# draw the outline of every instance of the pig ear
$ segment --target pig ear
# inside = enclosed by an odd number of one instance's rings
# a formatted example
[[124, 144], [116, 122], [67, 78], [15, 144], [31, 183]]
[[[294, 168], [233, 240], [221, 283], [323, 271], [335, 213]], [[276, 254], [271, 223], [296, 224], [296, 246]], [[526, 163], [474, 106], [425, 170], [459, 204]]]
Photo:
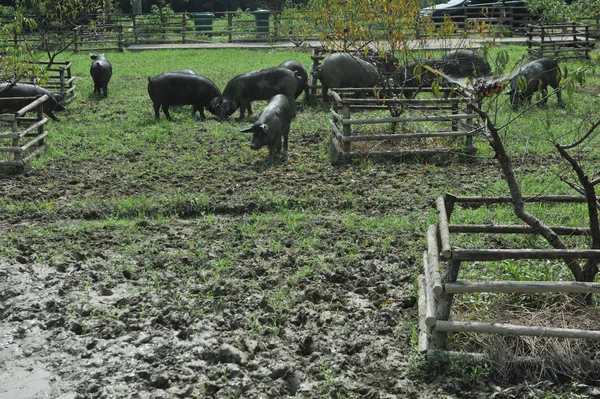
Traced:
[[90, 55], [91, 59], [95, 60], [97, 56], [96, 54], [90, 53]]
[[257, 127], [265, 133], [268, 137], [269, 135], [269, 129], [268, 125], [264, 124], [261, 124], [261, 125]]
[[252, 132], [254, 128], [254, 125], [251, 125], [245, 128], [241, 129], [240, 128], [240, 132], [246, 133], [248, 132]]

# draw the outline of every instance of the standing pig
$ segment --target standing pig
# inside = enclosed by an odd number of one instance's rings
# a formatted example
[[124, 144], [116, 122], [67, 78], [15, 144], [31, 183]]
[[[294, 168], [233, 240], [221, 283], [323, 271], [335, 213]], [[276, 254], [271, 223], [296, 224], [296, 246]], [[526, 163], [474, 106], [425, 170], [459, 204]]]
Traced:
[[316, 77], [320, 80], [323, 87], [323, 95], [324, 101], [328, 101], [327, 94], [329, 88], [341, 88], [345, 87], [354, 88], [372, 87], [378, 85], [380, 80], [379, 74], [376, 67], [370, 63], [352, 56], [346, 53], [334, 53], [324, 58], [322, 62], [314, 72]]
[[274, 96], [278, 94], [283, 94], [288, 98], [293, 118], [296, 114], [295, 97], [296, 89], [300, 78], [290, 69], [279, 67], [274, 67], [250, 72], [236, 76], [229, 81], [224, 90], [221, 98], [219, 102], [219, 108], [221, 119], [229, 118], [239, 107], [240, 111], [240, 120], [244, 119], [244, 111], [248, 110], [248, 115], [252, 115], [251, 102], [259, 100], [269, 100]]
[[204, 107], [214, 115], [219, 116], [216, 109], [221, 93], [217, 86], [209, 79], [203, 76], [194, 74], [179, 73], [167, 72], [148, 79], [148, 92], [152, 101], [156, 119], [160, 119], [159, 110], [161, 106], [167, 120], [172, 120], [169, 110], [169, 106], [174, 105], [192, 105], [192, 117], [199, 110], [201, 120], [205, 119], [204, 111]]
[[90, 68], [90, 75], [92, 76], [94, 83], [94, 93], [100, 94], [100, 90], [103, 90], [104, 96], [107, 97], [107, 87], [112, 75], [112, 66], [104, 54], [98, 54], [98, 55], [90, 53], [90, 56], [93, 61]]
[[475, 76], [480, 77], [491, 75], [492, 71], [490, 66], [483, 55], [477, 51], [470, 49], [459, 49], [455, 50], [449, 51], [442, 56], [443, 68], [445, 74], [458, 78], [463, 78]]
[[290, 60], [282, 63], [278, 66], [284, 68], [288, 69], [294, 72], [299, 78], [294, 96], [296, 99], [304, 90], [305, 94], [305, 101], [307, 101], [309, 97], [308, 88], [308, 75], [306, 70], [304, 66], [301, 62], [294, 60]]
[[58, 101], [60, 100], [59, 96], [52, 93], [46, 89], [32, 84], [22, 83], [10, 84], [12, 83], [0, 83], [0, 113], [7, 112], [16, 112], [34, 101], [34, 99], [14, 100], [9, 97], [37, 97], [46, 94], [49, 98], [43, 104], [43, 112], [55, 121], [61, 121], [54, 115], [53, 111], [62, 111], [66, 108]]
[[287, 153], [288, 147], [288, 136], [291, 123], [293, 116], [288, 96], [280, 94], [273, 96], [261, 113], [257, 121], [251, 125], [245, 128], [240, 130], [240, 132], [253, 132], [253, 137], [251, 147], [255, 151], [265, 146], [269, 146], [269, 162], [273, 163], [275, 154], [281, 151], [281, 145], [282, 136], [284, 141], [283, 146]]
[[[521, 102], [531, 103], [532, 96], [536, 91], [541, 91], [543, 96], [542, 102], [546, 105], [548, 96], [547, 87], [551, 86], [555, 91], [559, 105], [562, 104], [562, 98], [559, 86], [561, 78], [561, 71], [556, 61], [551, 58], [542, 58], [533, 61], [527, 64], [520, 69], [515, 77], [511, 79], [510, 84], [511, 107], [516, 110]], [[524, 91], [519, 88], [519, 80], [524, 80], [525, 84]]]

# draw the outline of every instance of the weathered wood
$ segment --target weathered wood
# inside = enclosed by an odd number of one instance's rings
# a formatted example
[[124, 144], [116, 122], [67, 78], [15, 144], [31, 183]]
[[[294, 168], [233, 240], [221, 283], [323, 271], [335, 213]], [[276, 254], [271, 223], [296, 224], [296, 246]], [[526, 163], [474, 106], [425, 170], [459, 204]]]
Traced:
[[588, 330], [561, 328], [532, 326], [526, 326], [501, 323], [466, 322], [437, 320], [435, 327], [437, 331], [456, 332], [462, 332], [485, 333], [504, 335], [550, 337], [588, 339], [600, 339], [600, 331], [596, 330]]
[[489, 261], [509, 259], [587, 259], [592, 258], [596, 259], [600, 258], [600, 250], [580, 249], [581, 250], [571, 249], [464, 249], [454, 248], [452, 252], [452, 258], [457, 260], [474, 261]]
[[458, 114], [452, 115], [448, 114], [450, 115], [430, 116], [397, 117], [381, 118], [357, 119], [350, 119], [345, 117], [342, 122], [344, 124], [367, 124], [390, 123], [415, 122], [434, 122], [439, 121], [443, 122], [446, 121], [450, 122], [451, 121], [477, 117], [477, 114]]
[[47, 118], [43, 117], [42, 119], [30, 126], [18, 135], [20, 136], [18, 137], [23, 137], [27, 135], [33, 131], [41, 126], [43, 126], [48, 120]]
[[443, 287], [441, 281], [440, 269], [439, 264], [439, 252], [437, 240], [437, 230], [436, 225], [431, 224], [427, 231], [427, 241], [428, 245], [427, 254], [427, 260], [429, 265], [429, 269], [431, 274], [431, 285], [433, 290], [436, 295], [440, 295], [443, 291]]
[[429, 340], [428, 336], [431, 330], [426, 323], [426, 315], [427, 303], [425, 289], [425, 278], [423, 274], [419, 274], [418, 279], [418, 308], [419, 320], [418, 327], [419, 331], [418, 342], [418, 348], [419, 352], [424, 353], [428, 351], [429, 345]]
[[434, 132], [430, 133], [418, 133], [396, 134], [367, 135], [355, 135], [344, 137], [343, 141], [373, 141], [377, 140], [379, 141], [384, 140], [407, 139], [426, 138], [439, 137], [462, 137], [473, 133], [469, 132]]
[[48, 132], [44, 132], [43, 134], [37, 136], [26, 144], [20, 147], [20, 152], [23, 152], [30, 148], [33, 145], [43, 140], [48, 134]]
[[[448, 227], [450, 233], [487, 233], [491, 234], [495, 233], [518, 234], [539, 234], [536, 230], [529, 226], [521, 225], [463, 225], [449, 224]], [[581, 236], [590, 235], [590, 228], [579, 228], [564, 226], [549, 226], [557, 235]]]
[[15, 121], [16, 119], [16, 115], [14, 114], [0, 114], [0, 121], [11, 122]]
[[431, 274], [429, 268], [427, 256], [427, 252], [423, 252], [423, 263], [425, 283], [426, 305], [425, 320], [426, 326], [431, 327], [435, 325], [436, 321], [436, 300], [435, 295], [433, 291], [431, 279]]
[[[586, 201], [585, 197], [572, 195], [547, 195], [543, 196], [523, 196], [523, 202], [554, 202], [561, 203], [559, 202], [572, 203], [585, 203]], [[512, 203], [512, 197], [490, 197], [468, 196], [455, 196], [455, 202], [458, 203], [484, 204], [505, 203]], [[596, 198], [600, 201], [600, 196]]]
[[26, 106], [22, 108], [18, 111], [16, 113], [17, 117], [21, 117], [22, 116], [26, 113], [34, 109], [39, 105], [43, 103], [50, 98], [47, 94], [42, 95], [42, 96]]
[[600, 283], [568, 281], [458, 281], [451, 283], [445, 283], [444, 287], [446, 293], [479, 293], [483, 292], [494, 293], [570, 293], [585, 294], [592, 293], [596, 294], [600, 293]]
[[436, 206], [438, 214], [438, 227], [441, 244], [441, 254], [443, 259], [449, 259], [451, 255], [452, 250], [450, 242], [450, 234], [448, 220], [446, 210], [445, 202], [443, 197], [439, 196], [436, 200]]

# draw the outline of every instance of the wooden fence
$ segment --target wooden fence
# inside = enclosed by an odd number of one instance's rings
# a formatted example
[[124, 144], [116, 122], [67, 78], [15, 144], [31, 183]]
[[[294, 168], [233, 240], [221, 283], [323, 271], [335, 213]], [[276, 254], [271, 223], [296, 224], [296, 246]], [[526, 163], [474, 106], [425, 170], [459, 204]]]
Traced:
[[[35, 97], [11, 98], [11, 100], [18, 100], [31, 99], [31, 103], [15, 113], [10, 113], [0, 114], [0, 142], [4, 142], [0, 147], [0, 166], [9, 166], [24, 167], [29, 160], [39, 154], [46, 148], [45, 139], [49, 133], [43, 129], [48, 120], [43, 113], [43, 103], [49, 99], [46, 94], [36, 99]], [[24, 115], [31, 111], [37, 111], [36, 117], [25, 117]], [[10, 125], [10, 131], [3, 130]]]
[[538, 58], [549, 57], [557, 59], [581, 58], [590, 59], [590, 53], [595, 46], [595, 39], [591, 37], [589, 25], [575, 24], [553, 24], [549, 25], [528, 25], [527, 36], [527, 50], [529, 54]]
[[[450, 218], [456, 204], [466, 204], [466, 206], [491, 206], [495, 204], [510, 204], [511, 199], [506, 197], [493, 198], [485, 197], [461, 197], [447, 195], [436, 199], [438, 222], [427, 229], [427, 250], [423, 255], [423, 273], [418, 277], [419, 287], [419, 347], [422, 352], [437, 355], [447, 350], [449, 333], [484, 333], [506, 335], [592, 339], [600, 339], [600, 331], [568, 328], [529, 326], [489, 322], [450, 321], [450, 315], [454, 295], [464, 293], [575, 293], [579, 294], [600, 293], [600, 284], [569, 281], [458, 281], [459, 270], [463, 262], [481, 262], [509, 259], [577, 259], [600, 258], [600, 250], [523, 249], [463, 249], [452, 245], [452, 233], [473, 234], [537, 234], [537, 230], [525, 225], [462, 225], [450, 224]], [[577, 196], [537, 196], [523, 199], [528, 202], [555, 203], [584, 203], [586, 198]], [[557, 235], [590, 235], [590, 229], [560, 226], [552, 228]], [[472, 354], [475, 359], [482, 359], [483, 354]]]
[[48, 68], [49, 62], [40, 61], [38, 64], [42, 65], [48, 73], [48, 81], [43, 85], [46, 89], [61, 96], [60, 103], [66, 104], [72, 101], [76, 95], [75, 91], [76, 87], [75, 82], [75, 78], [72, 74], [71, 69], [72, 65], [70, 61], [56, 61]]
[[[493, 30], [493, 33], [508, 36], [512, 36], [516, 34], [525, 34], [527, 30], [527, 25], [538, 21], [538, 17], [528, 11], [526, 7], [513, 7], [492, 6], [488, 7], [463, 7], [452, 10], [453, 14], [450, 17], [451, 21], [455, 24], [456, 28], [452, 34], [457, 35], [464, 35], [465, 32], [470, 32], [475, 31], [481, 33], [481, 24], [483, 23]], [[431, 18], [431, 22], [438, 29], [444, 25], [444, 17], [435, 16]], [[418, 32], [423, 30], [418, 21], [417, 28]]]
[[[411, 157], [425, 157], [442, 154], [473, 154], [477, 151], [471, 138], [480, 131], [480, 125], [475, 121], [480, 119], [477, 114], [469, 110], [469, 100], [460, 98], [424, 98], [420, 99], [386, 98], [380, 95], [386, 92], [386, 88], [340, 88], [328, 90], [332, 105], [331, 138], [337, 161], [357, 157], [395, 157], [403, 159]], [[448, 141], [461, 138], [465, 139], [464, 148], [444, 148]], [[372, 97], [364, 98], [354, 98], [355, 92], [370, 93]], [[384, 116], [381, 111], [385, 114], [389, 112], [392, 116]]]
[[77, 37], [74, 43], [74, 52], [85, 51], [124, 51], [125, 43], [123, 32], [123, 25], [119, 24], [106, 24], [99, 26], [85, 26], [83, 25], [76, 28], [76, 33]]

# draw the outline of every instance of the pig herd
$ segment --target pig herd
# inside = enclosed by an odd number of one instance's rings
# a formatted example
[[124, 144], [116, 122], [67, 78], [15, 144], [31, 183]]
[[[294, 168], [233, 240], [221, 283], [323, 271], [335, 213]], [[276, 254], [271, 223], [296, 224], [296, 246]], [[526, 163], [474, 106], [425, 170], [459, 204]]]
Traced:
[[[169, 110], [169, 106], [192, 105], [192, 116], [198, 112], [201, 120], [206, 118], [204, 108], [221, 120], [229, 119], [239, 108], [240, 120], [252, 113], [251, 102], [261, 100], [269, 101], [255, 122], [239, 131], [253, 133], [251, 148], [258, 149], [267, 146], [269, 150], [270, 163], [283, 147], [287, 152], [289, 131], [292, 119], [296, 116], [296, 100], [303, 91], [308, 100], [308, 75], [303, 63], [291, 59], [275, 67], [253, 71], [233, 77], [221, 92], [215, 83], [191, 70], [183, 69], [167, 72], [148, 78], [148, 93], [152, 101], [156, 120], [160, 118], [160, 108], [168, 120], [172, 120]], [[329, 88], [346, 87], [354, 88], [384, 86], [395, 88], [407, 98], [412, 98], [424, 87], [428, 87], [442, 75], [452, 78], [492, 79], [492, 69], [482, 54], [475, 50], [451, 50], [438, 59], [430, 59], [402, 64], [390, 53], [379, 54], [372, 52], [351, 54], [343, 53], [334, 53], [325, 57], [313, 73], [321, 82], [325, 101]], [[560, 88], [561, 71], [556, 61], [550, 58], [542, 58], [530, 62], [503, 79], [508, 82], [511, 105], [515, 110], [522, 102], [530, 103], [534, 92], [541, 91], [544, 95], [544, 102], [547, 102], [547, 86], [552, 87], [557, 95], [558, 103], [562, 103]], [[44, 104], [44, 113], [54, 120], [58, 120], [53, 112], [63, 110], [59, 96], [33, 84], [19, 83], [14, 84], [0, 83], [0, 112], [14, 112], [26, 105], [14, 98], [39, 96], [47, 93], [51, 99]], [[108, 96], [108, 87], [112, 74], [112, 65], [104, 54], [90, 54], [92, 61], [90, 71], [94, 84], [94, 94]]]

